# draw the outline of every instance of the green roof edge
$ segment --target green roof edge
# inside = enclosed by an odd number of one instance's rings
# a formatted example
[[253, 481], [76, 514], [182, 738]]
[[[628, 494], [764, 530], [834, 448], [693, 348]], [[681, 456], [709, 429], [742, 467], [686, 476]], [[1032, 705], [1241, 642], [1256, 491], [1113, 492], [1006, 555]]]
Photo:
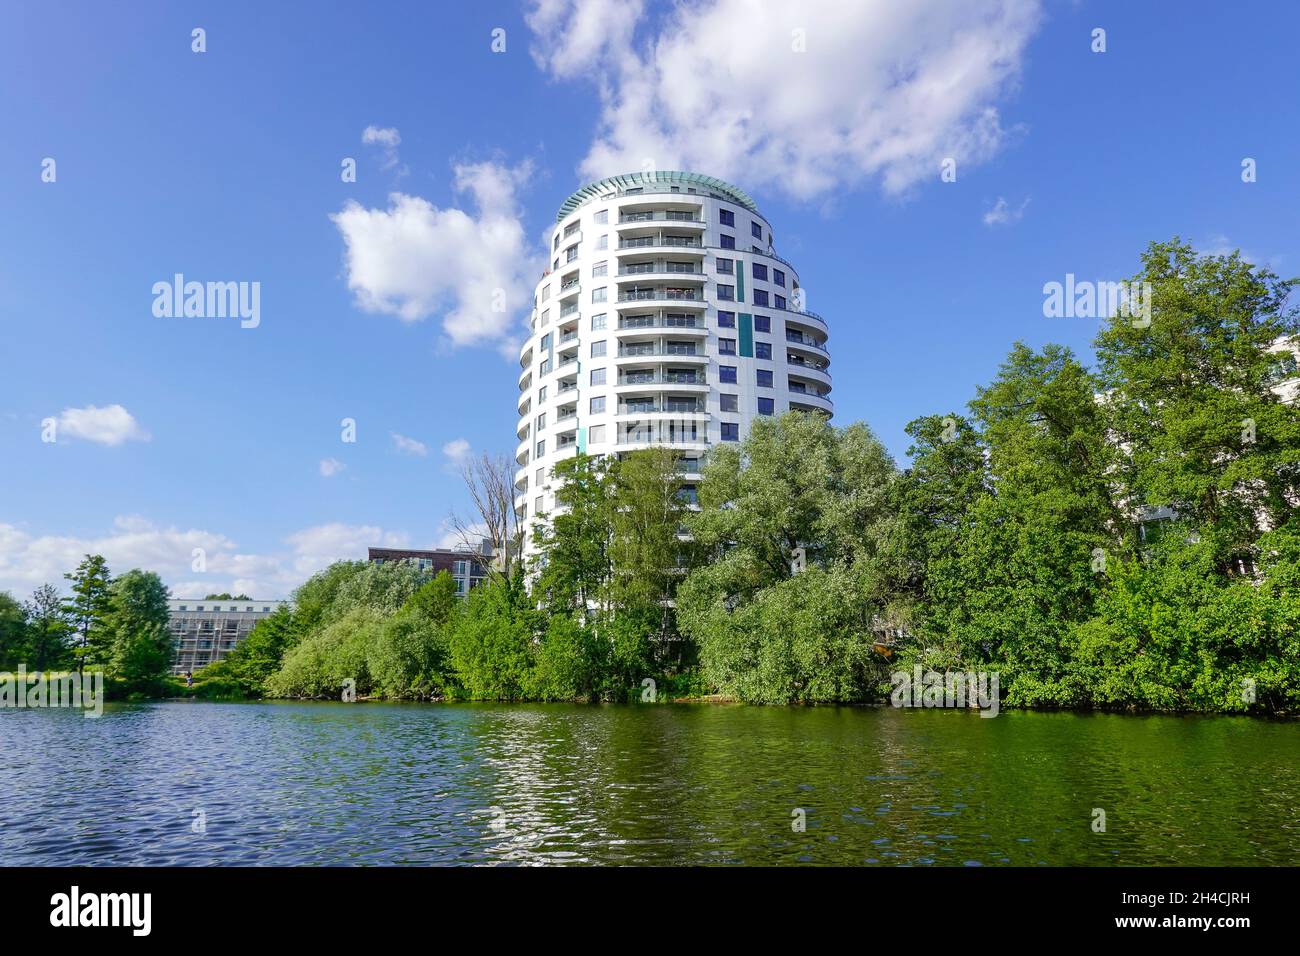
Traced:
[[743, 190], [722, 180], [700, 174], [681, 171], [656, 171], [627, 173], [605, 178], [585, 185], [572, 193], [560, 207], [556, 217], [557, 223], [562, 221], [577, 208], [584, 203], [600, 196], [611, 188], [623, 189], [659, 183], [704, 187], [722, 195], [753, 213], [758, 213], [757, 204]]

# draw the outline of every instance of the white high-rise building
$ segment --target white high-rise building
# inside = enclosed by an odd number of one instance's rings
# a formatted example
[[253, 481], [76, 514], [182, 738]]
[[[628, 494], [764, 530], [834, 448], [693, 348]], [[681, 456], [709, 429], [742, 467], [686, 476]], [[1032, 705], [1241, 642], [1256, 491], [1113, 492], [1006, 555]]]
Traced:
[[826, 321], [806, 308], [797, 269], [774, 251], [773, 229], [751, 198], [736, 187], [705, 175], [682, 172], [648, 172], [609, 177], [576, 190], [559, 208], [550, 251], [551, 265], [537, 285], [530, 321], [532, 331], [520, 354], [517, 439], [516, 506], [524, 517], [525, 549], [530, 549], [533, 517], [554, 508], [552, 469], [559, 460], [575, 454], [618, 455], [654, 444], [681, 450], [689, 496], [707, 450], [720, 443], [741, 440], [754, 418], [793, 409], [832, 414]]

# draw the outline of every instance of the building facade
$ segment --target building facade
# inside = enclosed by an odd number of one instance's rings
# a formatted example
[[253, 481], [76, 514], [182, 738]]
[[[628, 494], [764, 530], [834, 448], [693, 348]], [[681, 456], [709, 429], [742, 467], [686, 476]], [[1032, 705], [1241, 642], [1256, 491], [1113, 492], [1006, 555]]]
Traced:
[[610, 177], [577, 189], [559, 208], [550, 251], [551, 264], [537, 285], [530, 321], [531, 333], [520, 354], [515, 490], [528, 551], [535, 516], [555, 507], [550, 473], [557, 462], [573, 454], [618, 455], [655, 444], [681, 450], [686, 498], [692, 498], [704, 455], [716, 444], [741, 440], [756, 417], [796, 410], [832, 414], [826, 320], [807, 309], [797, 267], [776, 253], [772, 227], [751, 198], [731, 184], [690, 172], [649, 172]]
[[483, 583], [486, 578], [491, 561], [490, 546], [485, 545], [486, 549], [482, 554], [448, 549], [418, 550], [380, 548], [368, 548], [368, 560], [374, 563], [406, 563], [432, 575], [445, 571], [449, 572], [456, 583], [458, 594], [463, 597], [473, 588]]
[[172, 673], [178, 675], [199, 670], [226, 657], [251, 631], [256, 622], [270, 615], [289, 602], [281, 601], [170, 599], [169, 604], [169, 627], [174, 649]]

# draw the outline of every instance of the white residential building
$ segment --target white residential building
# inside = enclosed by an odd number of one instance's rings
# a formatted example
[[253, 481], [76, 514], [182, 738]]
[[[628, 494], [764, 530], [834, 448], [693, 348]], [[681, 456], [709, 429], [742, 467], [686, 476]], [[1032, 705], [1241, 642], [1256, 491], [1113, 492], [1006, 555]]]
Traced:
[[806, 310], [797, 268], [775, 252], [772, 226], [743, 191], [718, 179], [687, 172], [649, 172], [610, 177], [577, 189], [559, 208], [550, 251], [551, 265], [536, 287], [529, 337], [520, 355], [515, 489], [528, 551], [534, 515], [554, 509], [551, 471], [557, 461], [574, 454], [617, 455], [654, 444], [681, 450], [689, 497], [704, 455], [716, 443], [741, 440], [756, 416], [779, 414], [791, 409], [831, 414], [828, 329], [822, 317]]

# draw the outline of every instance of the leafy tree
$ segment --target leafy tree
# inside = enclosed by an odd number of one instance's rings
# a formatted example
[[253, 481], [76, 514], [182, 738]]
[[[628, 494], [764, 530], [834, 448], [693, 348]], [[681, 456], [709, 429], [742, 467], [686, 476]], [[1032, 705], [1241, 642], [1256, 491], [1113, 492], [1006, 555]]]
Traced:
[[528, 595], [520, 572], [512, 580], [497, 576], [471, 591], [462, 612], [456, 616], [450, 635], [450, 657], [460, 685], [457, 692], [472, 699], [516, 700], [530, 697], [535, 685], [533, 672], [535, 653], [534, 635], [542, 622]]
[[300, 640], [293, 609], [283, 604], [269, 615], [257, 621], [246, 638], [225, 658], [206, 667], [197, 676], [199, 687], [210, 683], [238, 696], [258, 697], [265, 693], [267, 679], [278, 670], [287, 651]]
[[132, 688], [143, 687], [157, 681], [167, 672], [172, 656], [172, 643], [167, 630], [169, 591], [156, 573], [132, 569], [112, 581], [109, 591], [109, 609], [103, 620], [103, 630], [111, 636], [111, 656], [109, 662], [112, 674]]
[[43, 671], [61, 666], [67, 660], [69, 653], [67, 642], [71, 629], [62, 599], [54, 586], [47, 583], [38, 587], [25, 605], [25, 612], [28, 620], [27, 661], [29, 669]]
[[384, 624], [384, 614], [371, 607], [355, 606], [317, 632], [305, 638], [286, 653], [280, 668], [266, 680], [267, 694], [278, 697], [304, 697], [339, 698], [346, 681], [351, 680], [357, 696], [368, 695], [373, 688], [373, 680], [367, 664], [368, 654]]
[[0, 592], [0, 667], [9, 668], [24, 660], [28, 651], [28, 633], [27, 614], [25, 608], [7, 592]]
[[553, 479], [558, 485], [555, 514], [541, 517], [534, 528], [534, 543], [538, 552], [532, 567], [536, 574], [534, 590], [543, 604], [554, 613], [576, 612], [585, 618], [592, 609], [602, 614], [607, 608], [609, 583], [613, 572], [610, 545], [613, 532], [611, 494], [617, 464], [608, 458], [580, 455], [560, 461], [553, 470]]
[[368, 670], [373, 676], [376, 689], [386, 697], [430, 697], [452, 684], [449, 659], [450, 653], [449, 624], [459, 609], [456, 582], [448, 572], [442, 571], [410, 597], [400, 611], [384, 623], [367, 655]]
[[78, 640], [75, 654], [79, 673], [83, 672], [87, 663], [109, 664], [112, 653], [112, 636], [105, 626], [105, 619], [111, 609], [110, 592], [111, 576], [105, 559], [100, 555], [86, 555], [75, 571], [63, 575], [72, 582], [72, 595], [65, 603], [64, 607]]
[[881, 678], [881, 663], [870, 656], [874, 633], [903, 611], [902, 531], [893, 506], [896, 471], [886, 450], [862, 423], [837, 430], [820, 416], [791, 412], [776, 419], [756, 420], [742, 445], [720, 447], [711, 454], [700, 490], [701, 511], [687, 522], [707, 557], [707, 563], [692, 572], [678, 592], [678, 616], [683, 630], [697, 641], [705, 677], [724, 692], [753, 702], [777, 702], [866, 699]]

